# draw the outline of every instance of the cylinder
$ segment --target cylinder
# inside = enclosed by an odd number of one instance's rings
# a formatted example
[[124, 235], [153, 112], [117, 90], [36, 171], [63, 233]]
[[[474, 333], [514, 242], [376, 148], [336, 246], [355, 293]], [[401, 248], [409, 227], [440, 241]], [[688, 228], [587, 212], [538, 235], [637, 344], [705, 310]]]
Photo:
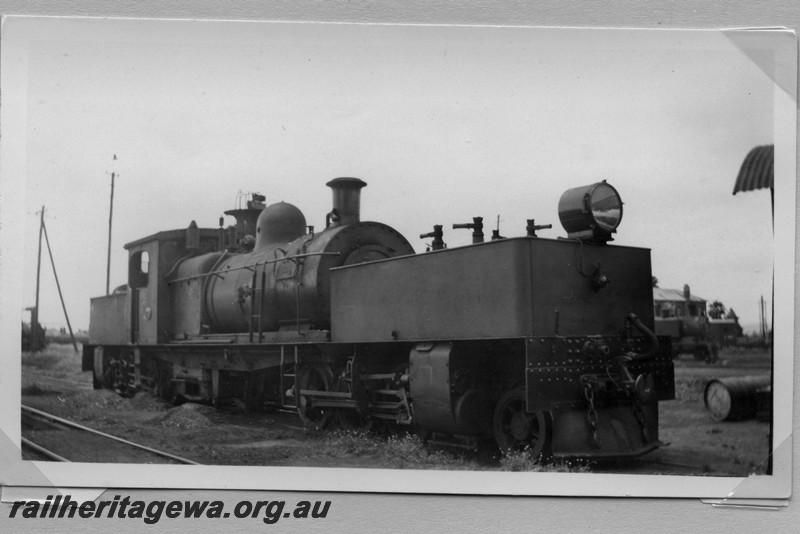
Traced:
[[717, 421], [736, 421], [754, 417], [764, 403], [763, 399], [767, 394], [771, 383], [769, 375], [757, 376], [730, 377], [711, 380], [706, 385], [704, 395], [705, 406], [711, 418]]
[[339, 219], [335, 220], [334, 225], [341, 225], [354, 224], [360, 222], [360, 190], [368, 184], [357, 178], [341, 177], [329, 181], [326, 185], [330, 187], [333, 191], [333, 210]]

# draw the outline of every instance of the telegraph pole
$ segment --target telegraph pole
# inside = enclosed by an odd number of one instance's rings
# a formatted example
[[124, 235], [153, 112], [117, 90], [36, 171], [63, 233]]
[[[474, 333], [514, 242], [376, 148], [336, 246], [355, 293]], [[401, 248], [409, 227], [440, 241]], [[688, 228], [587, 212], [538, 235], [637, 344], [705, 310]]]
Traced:
[[[76, 353], [79, 352], [68, 315], [66, 307], [60, 285], [52, 252], [49, 241], [49, 239], [46, 228], [43, 220], [41, 226], [44, 232], [45, 241], [46, 243], [56, 284], [59, 296], [69, 332], [71, 341], [74, 349]], [[38, 307], [38, 300], [37, 305]]]
[[[107, 266], [106, 296], [110, 294], [110, 271], [111, 249], [112, 226], [113, 214], [114, 184], [115, 186], [115, 172], [112, 171], [111, 176], [110, 208], [109, 211], [108, 236]], [[117, 159], [116, 155], [114, 155], [113, 160]]]
[[40, 344], [38, 315], [39, 307], [40, 285], [41, 255], [42, 243], [42, 238], [44, 226], [44, 219], [45, 207], [43, 204], [40, 214], [40, 223], [38, 243], [36, 286], [35, 304], [31, 312], [30, 348], [32, 352], [37, 352], [42, 348]]

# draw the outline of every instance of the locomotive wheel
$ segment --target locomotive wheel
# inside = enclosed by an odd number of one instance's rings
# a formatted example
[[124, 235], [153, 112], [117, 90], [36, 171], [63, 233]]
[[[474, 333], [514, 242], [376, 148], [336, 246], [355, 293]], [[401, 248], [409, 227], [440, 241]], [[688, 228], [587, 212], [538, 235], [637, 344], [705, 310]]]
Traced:
[[[310, 364], [301, 368], [298, 374], [298, 390], [306, 390], [330, 391], [333, 381], [333, 374], [330, 368], [327, 364]], [[312, 406], [312, 401], [307, 395], [298, 394], [298, 414], [306, 427], [317, 430], [325, 428], [330, 421], [333, 415], [333, 410], [326, 408], [316, 408]]]
[[[334, 414], [337, 424], [341, 429], [351, 431], [368, 431], [372, 425], [372, 420], [367, 416], [362, 414], [356, 409], [341, 408], [335, 410]], [[351, 382], [340, 378], [336, 382], [335, 391], [351, 393]]]
[[151, 386], [153, 396], [169, 402], [175, 405], [183, 404], [185, 400], [182, 396], [178, 395], [175, 387], [171, 380], [171, 372], [168, 366], [156, 359], [151, 359], [148, 365], [148, 369], [151, 377]]
[[128, 376], [126, 362], [124, 356], [108, 361], [108, 365], [103, 368], [103, 382], [105, 387], [115, 391], [119, 394], [124, 397], [128, 395]]
[[506, 393], [496, 405], [494, 416], [494, 436], [501, 453], [527, 451], [532, 458], [540, 457], [545, 461], [551, 456], [553, 427], [552, 415], [548, 412], [542, 411], [531, 413], [526, 412], [525, 388], [519, 388]]
[[158, 362], [154, 359], [150, 359], [148, 366], [148, 370], [150, 377], [151, 385], [151, 389], [153, 396], [160, 398], [164, 397], [163, 378], [162, 373], [159, 367]]

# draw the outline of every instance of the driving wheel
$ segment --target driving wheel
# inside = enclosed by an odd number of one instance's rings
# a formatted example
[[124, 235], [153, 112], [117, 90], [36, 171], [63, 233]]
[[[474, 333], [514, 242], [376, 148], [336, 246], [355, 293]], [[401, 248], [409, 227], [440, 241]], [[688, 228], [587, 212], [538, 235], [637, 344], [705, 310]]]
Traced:
[[552, 437], [553, 421], [550, 412], [540, 411], [529, 414], [526, 410], [525, 388], [519, 388], [506, 393], [496, 405], [493, 424], [495, 441], [502, 453], [527, 451], [532, 458], [548, 459], [552, 453]]
[[313, 396], [301, 393], [303, 390], [324, 391], [330, 391], [333, 381], [333, 373], [327, 364], [316, 363], [303, 366], [299, 371], [297, 383], [298, 413], [306, 427], [317, 430], [323, 429], [330, 421], [333, 415], [333, 410], [325, 407], [314, 407]]

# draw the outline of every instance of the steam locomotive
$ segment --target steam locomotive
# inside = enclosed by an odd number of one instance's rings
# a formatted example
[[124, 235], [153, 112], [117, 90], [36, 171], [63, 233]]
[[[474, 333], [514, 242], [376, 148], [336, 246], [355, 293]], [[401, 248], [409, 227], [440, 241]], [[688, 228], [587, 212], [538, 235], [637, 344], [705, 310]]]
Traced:
[[360, 221], [360, 195], [365, 183], [357, 178], [336, 178], [327, 184], [333, 190], [333, 206], [321, 231], [315, 230], [296, 206], [282, 202], [266, 206], [260, 194], [226, 214], [236, 217], [235, 227], [199, 228], [194, 221], [185, 229], [162, 231], [128, 244], [128, 281], [111, 294], [91, 299], [90, 339], [83, 349], [83, 369], [93, 371], [95, 388], [111, 388], [126, 396], [144, 389], [169, 400], [226, 403], [294, 410], [308, 427], [320, 429], [332, 423], [347, 429], [363, 429], [378, 421], [415, 428], [426, 438], [469, 446], [494, 441], [501, 451], [524, 450], [534, 456], [599, 458], [636, 456], [658, 448], [658, 403], [675, 397], [670, 341], [654, 334], [650, 250], [609, 244], [622, 216], [622, 202], [616, 189], [605, 181], [565, 191], [559, 202], [559, 217], [568, 237], [549, 240], [536, 235], [542, 227], [529, 220], [525, 236], [484, 240], [482, 218], [452, 227], [472, 229], [473, 244], [447, 249], [440, 224], [420, 238], [433, 238], [428, 251], [417, 254], [407, 239], [386, 224]]

